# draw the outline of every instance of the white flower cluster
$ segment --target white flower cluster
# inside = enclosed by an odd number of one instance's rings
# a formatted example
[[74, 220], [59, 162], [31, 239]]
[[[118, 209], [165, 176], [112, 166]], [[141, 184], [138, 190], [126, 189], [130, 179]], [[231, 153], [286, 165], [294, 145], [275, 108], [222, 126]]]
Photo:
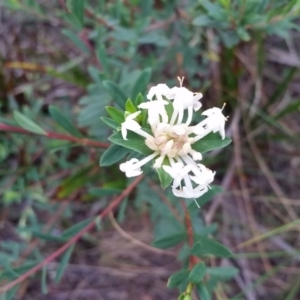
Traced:
[[[142, 111], [138, 111], [127, 116], [125, 120], [121, 125], [121, 131], [123, 139], [127, 140], [127, 129], [145, 138], [145, 144], [154, 152], [141, 160], [134, 158], [124, 163], [120, 164], [120, 170], [124, 172], [128, 178], [140, 175], [142, 172], [141, 167], [152, 160], [154, 160], [153, 168], [158, 168], [162, 167], [173, 179], [172, 190], [175, 196], [186, 198], [197, 198], [207, 192], [210, 184], [213, 181], [215, 173], [208, 169], [202, 164], [198, 162], [202, 160], [202, 154], [193, 149], [193, 144], [211, 132], [219, 132], [222, 138], [225, 139], [225, 132], [224, 128], [226, 119], [222, 113], [222, 109], [216, 108], [215, 107], [207, 110], [201, 114], [207, 117], [195, 126], [190, 126], [193, 116], [193, 112], [199, 110], [202, 105], [200, 101], [202, 94], [198, 93], [194, 93], [182, 86], [183, 80], [179, 78], [180, 83], [180, 87], [169, 88], [166, 84], [159, 84], [151, 88], [147, 96], [148, 101], [139, 105], [138, 108], [147, 110], [148, 122], [151, 128], [152, 135], [145, 131], [135, 119]], [[173, 106], [173, 113], [169, 119], [165, 106], [171, 103]]]

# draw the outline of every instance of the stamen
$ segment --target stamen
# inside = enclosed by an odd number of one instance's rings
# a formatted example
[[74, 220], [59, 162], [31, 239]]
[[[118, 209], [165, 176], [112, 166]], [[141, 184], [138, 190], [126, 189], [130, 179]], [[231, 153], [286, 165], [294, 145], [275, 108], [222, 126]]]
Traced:
[[201, 208], [197, 202], [195, 198], [194, 197], [194, 201], [198, 208], [200, 209]]
[[178, 75], [177, 79], [178, 79], [180, 83], [180, 87], [182, 87], [184, 79], [184, 77], [180, 78]]
[[221, 110], [222, 112], [225, 106], [226, 106], [226, 102], [225, 102], [222, 107]]

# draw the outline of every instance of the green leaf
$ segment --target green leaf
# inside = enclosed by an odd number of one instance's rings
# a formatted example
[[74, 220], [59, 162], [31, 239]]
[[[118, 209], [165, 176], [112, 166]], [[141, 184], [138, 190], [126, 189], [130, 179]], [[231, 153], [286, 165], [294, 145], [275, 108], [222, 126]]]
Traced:
[[49, 109], [50, 114], [53, 119], [63, 128], [72, 135], [79, 138], [82, 138], [82, 135], [80, 131], [63, 115], [58, 108], [54, 106], [50, 106]]
[[160, 168], [156, 169], [156, 170], [158, 174], [161, 185], [162, 188], [165, 189], [172, 183], [173, 179], [161, 166]]
[[238, 274], [239, 272], [239, 270], [237, 268], [233, 267], [209, 267], [211, 268], [207, 268], [207, 274], [208, 274], [212, 276], [216, 276], [223, 279], [227, 279], [227, 280], [232, 278]]
[[41, 284], [41, 289], [43, 294], [47, 294], [48, 293], [47, 282], [47, 265], [45, 265], [42, 269]]
[[186, 239], [187, 235], [185, 231], [183, 232], [181, 232], [174, 234], [161, 238], [154, 240], [152, 244], [155, 247], [162, 249], [166, 249], [174, 246], [180, 243]]
[[17, 124], [21, 127], [26, 130], [34, 133], [43, 135], [47, 135], [47, 132], [38, 125], [28, 118], [28, 117], [17, 111], [13, 111], [13, 116]]
[[74, 236], [76, 234], [90, 223], [92, 222], [94, 218], [89, 218], [87, 219], [82, 221], [78, 223], [77, 223], [69, 228], [63, 232], [62, 237], [63, 238], [67, 240]]
[[16, 299], [16, 295], [19, 288], [19, 285], [18, 285], [14, 287], [9, 290], [4, 294], [2, 295], [5, 296], [1, 299], [0, 297], [1, 300], [3, 299], [4, 300], [14, 300]]
[[89, 49], [83, 41], [72, 31], [68, 29], [64, 29], [63, 28], [62, 33], [70, 39], [79, 49], [87, 55], [90, 55], [90, 51]]
[[205, 285], [201, 282], [202, 283], [197, 284], [197, 287], [198, 295], [201, 300], [211, 300], [210, 294], [209, 293]]
[[123, 123], [125, 121], [124, 114], [123, 112], [114, 107], [109, 106], [105, 106], [106, 110], [110, 116], [111, 116], [113, 120], [117, 122], [119, 124]]
[[211, 25], [215, 23], [216, 23], [216, 22], [206, 15], [201, 15], [203, 16], [199, 16], [195, 18], [192, 22], [193, 25], [195, 26], [199, 26], [203, 27]]
[[261, 109], [266, 112], [267, 112], [269, 107], [274, 103], [281, 98], [288, 88], [288, 87], [295, 76], [298, 72], [299, 71], [298, 67], [293, 67], [287, 70], [286, 69], [286, 74], [282, 81], [281, 79], [281, 81], [280, 84], [276, 85], [275, 91], [273, 93], [269, 98], [267, 104]]
[[291, 103], [287, 105], [279, 112], [278, 111], [277, 115], [273, 118], [277, 120], [283, 117], [288, 114], [295, 112], [299, 112], [300, 108], [300, 102], [298, 99], [298, 101]]
[[240, 39], [247, 42], [247, 40], [248, 42], [251, 38], [248, 32], [245, 28], [241, 27], [240, 26], [237, 30], [237, 33]]
[[103, 81], [103, 85], [112, 98], [119, 106], [123, 108], [125, 103], [128, 98], [119, 87], [118, 85], [113, 82], [109, 81]]
[[114, 164], [122, 159], [129, 153], [129, 149], [123, 147], [118, 145], [112, 144], [102, 155], [100, 159], [100, 166], [104, 167], [105, 166], [110, 166], [110, 165]]
[[138, 105], [144, 102], [144, 98], [142, 94], [140, 93], [139, 93], [136, 98], [135, 101], [135, 106], [138, 107]]
[[65, 270], [68, 264], [75, 246], [75, 244], [72, 244], [66, 251], [62, 257], [61, 261], [58, 267], [54, 281], [56, 282], [54, 283], [58, 283], [62, 277]]
[[142, 154], [147, 155], [148, 155], [154, 152], [146, 146], [145, 143], [145, 138], [139, 135], [129, 131], [127, 133], [127, 140], [124, 140], [121, 134], [121, 132], [118, 132], [112, 135], [108, 138], [110, 141], [116, 144], [135, 151]]
[[204, 262], [199, 262], [201, 263], [196, 264], [191, 271], [188, 278], [189, 282], [196, 283], [200, 283], [201, 281], [204, 277], [206, 273], [206, 266]]
[[85, 0], [67, 0], [67, 6], [70, 11], [75, 15], [79, 22], [80, 22], [81, 26], [83, 26], [84, 16], [84, 10]]
[[203, 247], [201, 242], [196, 242], [191, 249], [190, 252], [191, 255], [200, 256], [202, 255]]
[[192, 149], [193, 149], [201, 153], [203, 153], [216, 149], [222, 148], [230, 144], [232, 140], [230, 138], [226, 137], [222, 140], [222, 139], [219, 133], [211, 133], [209, 134], [193, 144], [192, 145]]
[[5, 145], [0, 144], [0, 162], [1, 162], [7, 157], [8, 153], [8, 152], [4, 146]]
[[138, 95], [140, 93], [144, 93], [150, 80], [152, 71], [151, 70], [150, 68], [146, 68], [141, 74], [135, 83], [132, 89], [131, 95], [132, 99], [135, 99]]
[[41, 231], [36, 230], [32, 230], [31, 233], [34, 236], [39, 238], [40, 239], [47, 241], [66, 242], [65, 241], [67, 240], [64, 237], [60, 236], [55, 236], [50, 234], [39, 232]]
[[168, 280], [167, 286], [172, 289], [177, 287], [183, 282], [186, 280], [187, 280], [189, 274], [189, 270], [181, 270], [170, 276], [170, 278]]
[[204, 237], [205, 236], [197, 236], [196, 234], [196, 240], [201, 242], [202, 246], [202, 255], [204, 255], [208, 254], [213, 255], [217, 257], [230, 257], [232, 256], [232, 252], [227, 248], [223, 245], [216, 241], [212, 239]]
[[120, 124], [114, 120], [107, 117], [101, 117], [100, 119], [107, 125], [114, 129], [118, 129], [120, 126]]
[[78, 171], [78, 172], [62, 181], [62, 182], [59, 187], [57, 195], [60, 199], [68, 196], [83, 186], [90, 181], [91, 174], [90, 176], [89, 174], [92, 168], [92, 166], [88, 166]]
[[106, 51], [105, 47], [102, 45], [97, 47], [96, 52], [97, 58], [99, 62], [102, 67], [105, 74], [107, 77], [110, 74], [108, 62]]
[[129, 113], [133, 113], [137, 111], [137, 110], [133, 103], [131, 99], [129, 99], [131, 98], [127, 99], [125, 106], [126, 111], [131, 112]]
[[82, 25], [80, 21], [78, 19], [74, 14], [66, 13], [62, 13], [60, 17], [61, 17], [64, 22], [65, 20], [65, 22], [70, 24], [76, 31], [81, 31], [82, 29]]

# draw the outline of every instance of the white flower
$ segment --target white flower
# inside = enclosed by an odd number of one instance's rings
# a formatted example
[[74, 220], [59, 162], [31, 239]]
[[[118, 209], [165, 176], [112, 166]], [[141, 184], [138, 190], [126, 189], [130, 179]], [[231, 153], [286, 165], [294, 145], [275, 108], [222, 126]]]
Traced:
[[157, 86], [151, 87], [147, 95], [147, 99], [151, 101], [155, 95], [156, 97], [156, 99], [160, 101], [163, 100], [163, 96], [167, 97], [167, 96], [170, 92], [170, 88], [165, 84], [158, 84]]
[[222, 111], [224, 107], [224, 105], [222, 109], [220, 109], [215, 107], [207, 110], [201, 114], [207, 116], [207, 118], [201, 122], [200, 121], [201, 126], [205, 127], [206, 130], [214, 133], [219, 132], [223, 140], [225, 137], [225, 124], [226, 118], [223, 114]]
[[132, 159], [124, 163], [120, 164], [120, 170], [125, 173], [127, 177], [134, 177], [139, 175], [142, 174], [142, 171], [140, 167], [135, 167], [135, 165], [139, 160], [135, 158]]
[[[195, 164], [195, 162], [191, 161], [189, 156], [183, 156], [185, 162], [187, 162], [187, 165], [185, 165], [180, 161], [176, 163], [170, 159], [171, 166], [163, 166], [163, 169], [174, 179], [172, 187], [173, 194], [178, 197], [189, 198], [197, 198], [204, 194], [208, 189], [210, 184], [213, 180], [215, 173], [208, 169], [203, 165], [199, 164]], [[197, 184], [199, 184], [195, 187], [193, 187], [191, 180]], [[186, 185], [182, 187], [181, 182], [183, 180]], [[191, 172], [195, 175], [190, 175]]]
[[142, 111], [138, 111], [134, 113], [129, 115], [125, 118], [125, 122], [121, 123], [121, 130], [122, 136], [124, 140], [127, 140], [127, 130], [133, 131], [134, 132], [147, 138], [152, 137], [148, 133], [141, 129], [141, 127], [138, 122], [134, 120], [141, 112]]
[[184, 78], [177, 78], [180, 82], [180, 87], [173, 87], [170, 91], [168, 98], [173, 100], [174, 112], [174, 113], [170, 122], [170, 124], [174, 124], [177, 117], [177, 124], [182, 122], [185, 108], [186, 109], [188, 109], [188, 116], [186, 122], [187, 126], [191, 123], [193, 114], [193, 108], [195, 112], [196, 111], [200, 109], [202, 105], [199, 101], [202, 97], [202, 93], [195, 94], [190, 91], [184, 87], [182, 87], [183, 81]]
[[141, 160], [135, 159], [137, 158], [132, 158], [132, 159], [124, 163], [120, 164], [120, 170], [125, 173], [127, 177], [134, 177], [139, 175], [142, 174], [141, 166], [145, 165], [147, 163], [153, 159], [154, 157], [158, 155], [158, 153], [154, 153]]
[[134, 119], [142, 112], [138, 111], [134, 113], [129, 115], [125, 118], [125, 122], [121, 123], [121, 130], [122, 136], [124, 140], [127, 140], [127, 130], [135, 131], [140, 129], [141, 127], [138, 122], [137, 123]]
[[148, 111], [148, 123], [151, 125], [155, 125], [159, 123], [160, 121], [160, 117], [159, 119], [160, 115], [163, 123], [167, 123], [168, 121], [168, 117], [167, 113], [165, 109], [165, 105], [168, 105], [168, 102], [164, 100], [154, 100], [152, 101], [146, 102], [139, 105], [138, 107], [143, 109], [147, 109]]
[[[137, 107], [147, 110], [147, 121], [151, 128], [150, 132], [142, 128], [141, 125], [134, 119], [142, 112], [138, 111], [127, 116], [125, 120], [121, 125], [121, 131], [123, 139], [127, 140], [127, 130], [131, 131], [145, 138], [145, 145], [154, 152], [141, 160], [134, 158], [120, 165], [120, 170], [124, 172], [127, 177], [139, 176], [142, 172], [141, 167], [152, 160], [155, 169], [161, 168], [172, 177], [173, 181], [172, 188], [173, 194], [178, 197], [189, 198], [198, 198], [208, 191], [210, 183], [213, 181], [215, 173], [198, 162], [202, 160], [202, 154], [193, 147], [194, 143], [202, 138], [211, 132], [220, 132], [222, 139], [225, 137], [224, 127], [226, 118], [222, 115], [222, 109], [214, 108], [207, 110], [201, 114], [207, 117], [198, 124], [194, 126], [190, 126], [193, 116], [193, 111], [198, 111], [201, 107], [200, 101], [202, 94], [195, 94], [182, 86], [183, 79], [179, 79], [180, 83], [180, 87], [174, 87], [171, 89], [165, 84], [159, 84], [151, 88], [147, 96], [148, 101], [141, 104]], [[165, 106], [171, 103], [173, 107], [173, 114], [169, 116]], [[165, 99], [171, 100], [170, 102]]]

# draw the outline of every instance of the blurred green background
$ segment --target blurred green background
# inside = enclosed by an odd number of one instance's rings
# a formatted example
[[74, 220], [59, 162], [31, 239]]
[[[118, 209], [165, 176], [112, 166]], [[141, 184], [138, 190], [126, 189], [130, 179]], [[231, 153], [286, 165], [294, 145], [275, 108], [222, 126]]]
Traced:
[[[59, 139], [5, 132], [3, 127], [19, 125], [17, 110], [51, 134], [67, 134], [81, 140], [85, 138], [105, 143], [111, 131], [99, 118], [106, 115], [105, 107], [124, 95], [134, 98], [159, 82], [177, 86], [177, 76], [185, 76], [184, 86], [203, 95], [203, 108], [220, 107], [226, 102], [227, 134], [233, 141], [231, 146], [206, 156], [207, 165], [217, 172], [216, 181], [224, 190], [200, 210], [202, 217], [193, 225], [207, 230], [234, 251], [233, 258], [209, 259], [212, 266], [234, 266], [241, 271], [228, 282], [227, 278], [211, 285], [212, 299], [283, 300], [300, 299], [300, 229], [299, 206], [300, 146], [299, 27], [300, 0], [197, 0], [62, 0], [58, 1], [28, 0], [3, 0], [0, 4], [0, 273], [1, 285], [17, 278], [59, 247], [65, 240], [60, 238], [65, 230], [77, 224], [77, 231], [92, 217], [96, 215], [129, 184], [116, 165], [106, 168], [98, 167], [103, 149]], [[75, 245], [70, 261], [59, 264], [59, 260], [51, 262], [47, 268], [0, 297], [4, 299], [137, 299], [145, 300], [176, 299], [178, 292], [166, 288], [167, 278], [179, 268], [176, 251], [157, 250], [149, 246], [152, 240], [179, 230], [181, 225], [176, 218], [181, 206], [168, 190], [162, 192], [155, 174], [151, 173], [122, 203], [118, 210]], [[120, 92], [111, 97], [109, 82], [117, 84]], [[39, 129], [28, 123], [34, 132]]]

